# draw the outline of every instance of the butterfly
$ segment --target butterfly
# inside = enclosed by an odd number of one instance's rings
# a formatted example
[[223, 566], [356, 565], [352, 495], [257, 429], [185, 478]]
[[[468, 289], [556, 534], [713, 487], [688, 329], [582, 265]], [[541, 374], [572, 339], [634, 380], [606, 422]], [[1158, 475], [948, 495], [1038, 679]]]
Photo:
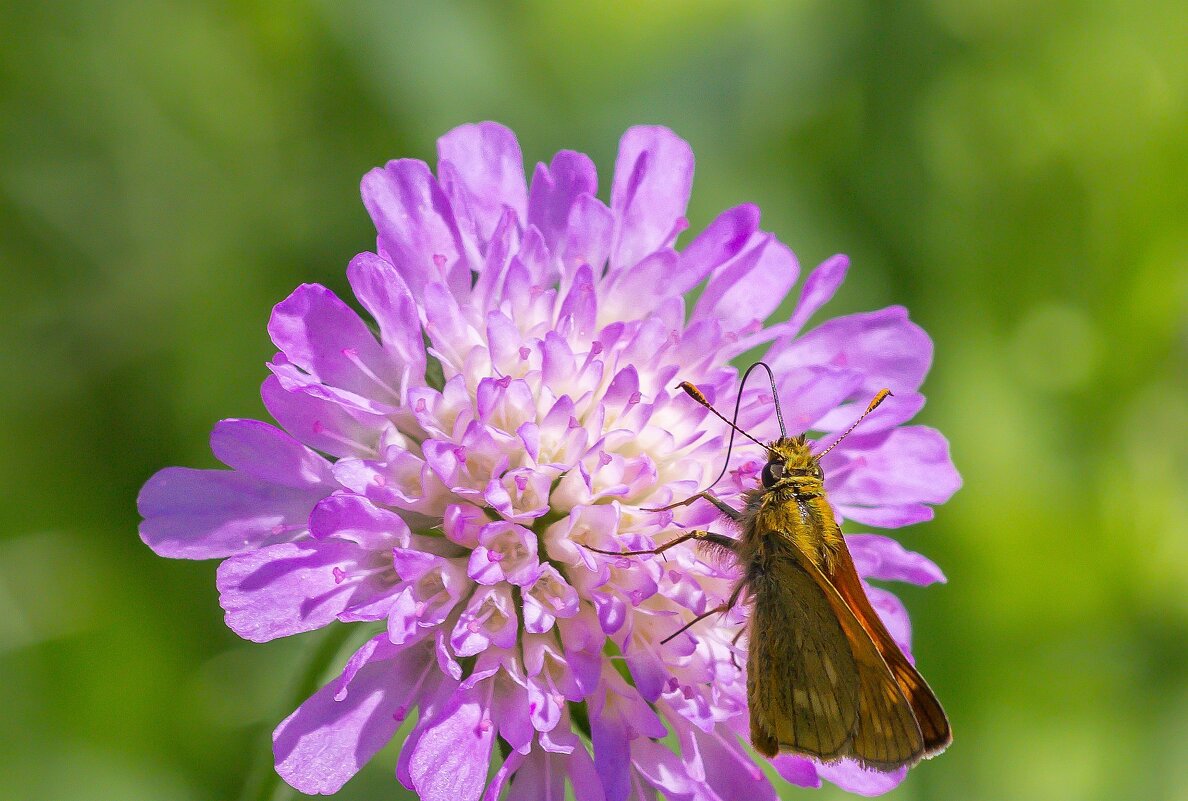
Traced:
[[[735, 430], [765, 448], [768, 456], [756, 486], [744, 494], [744, 509], [737, 510], [707, 490], [653, 512], [671, 509], [703, 499], [717, 507], [741, 531], [738, 539], [707, 531], [690, 531], [653, 550], [616, 552], [618, 556], [661, 553], [691, 538], [731, 555], [742, 572], [728, 601], [696, 617], [665, 642], [711, 614], [727, 611], [744, 598], [751, 600], [752, 610], [747, 626], [747, 694], [752, 746], [765, 757], [788, 751], [825, 762], [848, 758], [877, 771], [893, 771], [943, 751], [951, 741], [951, 726], [936, 696], [890, 634], [869, 601], [826, 495], [820, 459], [846, 436], [891, 393], [885, 389], [878, 393], [855, 423], [830, 446], [816, 454], [804, 435], [788, 437], [775, 399], [782, 436], [769, 443], [760, 442], [717, 411], [696, 386], [684, 381], [679, 388], [728, 424]], [[759, 361], [744, 374], [743, 383], [755, 367], [766, 367], [775, 396], [775, 382], [769, 366]]]

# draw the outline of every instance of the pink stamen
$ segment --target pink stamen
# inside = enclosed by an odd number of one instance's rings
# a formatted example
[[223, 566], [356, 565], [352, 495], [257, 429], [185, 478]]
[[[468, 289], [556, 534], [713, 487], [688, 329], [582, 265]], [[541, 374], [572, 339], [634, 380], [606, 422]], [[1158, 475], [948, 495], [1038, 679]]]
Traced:
[[332, 574], [336, 585], [342, 583], [345, 579], [347, 574], [339, 567], [335, 566], [332, 570]]

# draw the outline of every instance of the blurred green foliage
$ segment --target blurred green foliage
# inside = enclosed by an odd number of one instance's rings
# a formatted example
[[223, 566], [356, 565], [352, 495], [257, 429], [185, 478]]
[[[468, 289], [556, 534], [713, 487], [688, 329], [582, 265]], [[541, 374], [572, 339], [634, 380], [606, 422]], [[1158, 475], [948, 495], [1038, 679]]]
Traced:
[[[844, 250], [855, 265], [830, 314], [902, 302], [937, 341], [923, 419], [948, 434], [966, 486], [933, 522], [900, 532], [904, 542], [943, 565], [949, 585], [901, 591], [914, 614], [919, 662], [952, 716], [957, 739], [947, 754], [916, 769], [892, 799], [1188, 799], [1188, 478], [1185, 331], [1188, 303], [1188, 11], [1181, 0], [1026, 3], [1019, 0], [940, 0], [653, 4], [254, 2], [100, 2], [0, 4], [0, 367], [0, 487], [0, 795], [31, 800], [234, 799], [267, 753], [267, 733], [284, 714], [309, 641], [246, 645], [222, 627], [210, 564], [157, 559], [137, 539], [134, 497], [145, 478], [166, 464], [213, 466], [204, 437], [218, 417], [263, 415], [256, 391], [271, 349], [263, 328], [271, 306], [304, 280], [345, 291], [344, 264], [375, 237], [356, 195], [359, 176], [393, 156], [433, 158], [434, 137], [463, 121], [498, 119], [517, 130], [530, 164], [564, 147], [590, 152], [608, 177], [619, 133], [633, 122], [664, 122], [690, 140], [700, 161], [690, 216], [695, 231], [725, 206], [753, 200], [806, 266]], [[399, 797], [389, 750], [343, 791], [344, 799]], [[786, 798], [836, 798], [838, 793], [785, 790]]]

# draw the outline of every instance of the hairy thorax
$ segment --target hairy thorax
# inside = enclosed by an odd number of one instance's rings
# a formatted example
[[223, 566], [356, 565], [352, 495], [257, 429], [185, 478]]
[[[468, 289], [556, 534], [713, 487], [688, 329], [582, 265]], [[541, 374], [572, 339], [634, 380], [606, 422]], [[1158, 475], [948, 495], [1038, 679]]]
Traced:
[[740, 543], [740, 550], [753, 552], [760, 561], [779, 557], [780, 549], [790, 544], [802, 552], [827, 574], [832, 572], [835, 554], [842, 544], [841, 533], [825, 494], [822, 480], [812, 476], [789, 477], [772, 489], [757, 488], [748, 494], [743, 525], [743, 539]]

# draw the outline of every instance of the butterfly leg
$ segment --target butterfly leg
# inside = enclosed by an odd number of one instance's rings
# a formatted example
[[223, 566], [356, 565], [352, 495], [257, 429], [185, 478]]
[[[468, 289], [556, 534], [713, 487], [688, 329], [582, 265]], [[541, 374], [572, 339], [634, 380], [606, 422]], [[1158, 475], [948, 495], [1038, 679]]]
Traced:
[[644, 511], [654, 512], [665, 511], [689, 505], [700, 498], [712, 504], [728, 518], [735, 522], [741, 521], [743, 514], [718, 498], [710, 490], [705, 490], [678, 502], [673, 503], [663, 507], [653, 508], [645, 508]]
[[686, 631], [694, 625], [704, 619], [717, 613], [721, 613], [729, 611], [737, 602], [745, 586], [741, 582], [732, 593], [729, 599], [722, 604], [709, 610], [697, 616], [672, 634], [661, 641], [661, 644], [665, 644]]
[[736, 546], [736, 541], [727, 536], [703, 530], [692, 530], [654, 549], [627, 551], [610, 551], [587, 546], [583, 546], [588, 550], [607, 555], [616, 556], [650, 555], [658, 555], [677, 545], [692, 539], [712, 544], [729, 550], [733, 552]]
[[740, 627], [739, 631], [734, 636], [731, 641], [731, 646], [732, 648], [730, 657], [733, 665], [736, 669], [741, 670], [741, 667], [736, 658], [736, 654], [734, 650], [737, 646], [737, 642], [741, 639], [742, 635], [746, 633], [746, 627]]

